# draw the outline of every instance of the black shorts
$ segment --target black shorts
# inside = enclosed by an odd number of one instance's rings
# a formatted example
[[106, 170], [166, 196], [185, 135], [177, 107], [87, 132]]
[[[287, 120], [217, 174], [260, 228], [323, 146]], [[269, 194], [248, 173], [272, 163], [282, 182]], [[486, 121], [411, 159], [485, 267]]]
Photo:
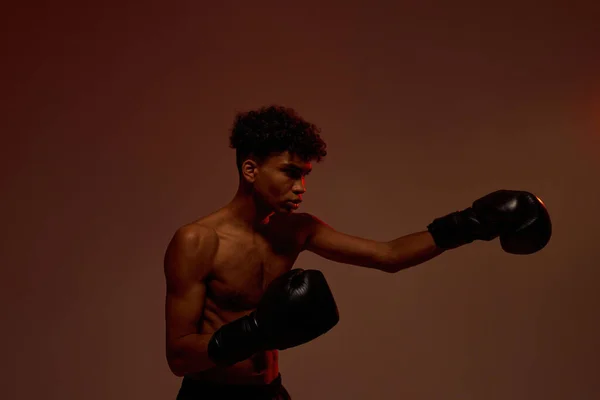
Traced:
[[234, 400], [238, 399], [251, 400], [291, 400], [290, 396], [282, 384], [281, 374], [269, 384], [260, 385], [213, 384], [215, 383], [198, 381], [186, 378], [183, 379], [177, 398], [177, 400]]

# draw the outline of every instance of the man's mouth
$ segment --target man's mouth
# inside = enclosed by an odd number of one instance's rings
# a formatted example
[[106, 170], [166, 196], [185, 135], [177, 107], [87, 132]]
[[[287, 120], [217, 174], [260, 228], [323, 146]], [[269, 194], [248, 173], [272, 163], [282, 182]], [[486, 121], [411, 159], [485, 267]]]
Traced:
[[291, 200], [286, 202], [291, 205], [294, 208], [298, 208], [300, 204], [303, 201], [301, 200]]

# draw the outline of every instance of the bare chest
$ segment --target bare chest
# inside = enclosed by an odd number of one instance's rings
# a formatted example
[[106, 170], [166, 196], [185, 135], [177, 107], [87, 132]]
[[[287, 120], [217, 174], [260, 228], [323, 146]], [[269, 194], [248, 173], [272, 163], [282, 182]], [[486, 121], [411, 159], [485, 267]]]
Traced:
[[255, 308], [267, 287], [273, 279], [291, 269], [299, 254], [300, 248], [298, 241], [292, 236], [278, 235], [269, 236], [256, 235], [240, 237], [223, 237], [220, 241], [219, 249], [216, 256], [213, 275], [208, 283], [208, 295], [216, 306], [221, 309], [234, 312], [249, 310]]

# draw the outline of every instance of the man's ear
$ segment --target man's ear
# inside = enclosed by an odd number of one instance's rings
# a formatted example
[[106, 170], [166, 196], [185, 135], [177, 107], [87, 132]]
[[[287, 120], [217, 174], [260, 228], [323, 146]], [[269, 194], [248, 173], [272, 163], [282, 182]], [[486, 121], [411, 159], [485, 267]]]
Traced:
[[254, 182], [258, 173], [258, 165], [256, 161], [252, 159], [246, 159], [243, 163], [241, 167], [241, 174], [242, 176], [247, 182], [252, 183]]

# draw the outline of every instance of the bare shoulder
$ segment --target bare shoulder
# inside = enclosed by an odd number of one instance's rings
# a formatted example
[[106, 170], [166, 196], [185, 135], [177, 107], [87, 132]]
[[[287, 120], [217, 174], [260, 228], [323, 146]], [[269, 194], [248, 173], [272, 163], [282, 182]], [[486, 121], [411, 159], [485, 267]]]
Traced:
[[168, 245], [165, 253], [164, 262], [165, 274], [169, 277], [174, 277], [182, 276], [202, 278], [206, 276], [211, 270], [213, 260], [219, 245], [219, 239], [215, 229], [206, 224], [194, 222], [182, 226], [175, 231]]
[[319, 218], [309, 213], [292, 213], [294, 214], [283, 215], [279, 217], [274, 221], [279, 231], [285, 231], [292, 234], [301, 247], [304, 247], [306, 242], [320, 226], [326, 226]]
[[189, 249], [197, 248], [199, 246], [205, 248], [214, 244], [218, 241], [218, 236], [215, 229], [207, 224], [204, 224], [200, 222], [194, 222], [182, 226], [175, 231], [172, 239], [172, 243], [183, 246]]
[[292, 225], [301, 232], [310, 234], [314, 229], [321, 225], [325, 225], [323, 221], [314, 215], [309, 213], [295, 213], [288, 216]]

